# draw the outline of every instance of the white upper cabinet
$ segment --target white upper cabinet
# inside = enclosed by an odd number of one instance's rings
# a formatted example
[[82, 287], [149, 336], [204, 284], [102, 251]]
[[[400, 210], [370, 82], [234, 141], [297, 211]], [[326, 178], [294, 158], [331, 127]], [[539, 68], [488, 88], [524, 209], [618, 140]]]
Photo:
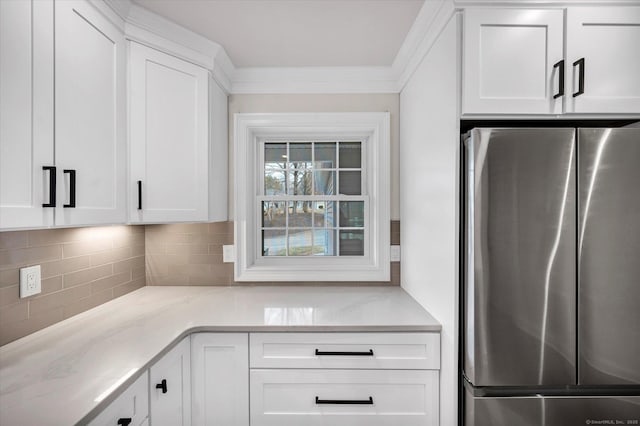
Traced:
[[563, 59], [563, 10], [554, 10], [471, 8], [465, 10], [463, 81], [463, 113], [528, 113], [541, 114], [562, 112], [562, 97], [554, 98], [554, 93], [558, 91], [558, 81], [561, 65], [553, 66]]
[[0, 228], [4, 229], [125, 223], [126, 218], [126, 86], [126, 56], [123, 32], [86, 0], [43, 0], [0, 2], [1, 37], [0, 112]]
[[640, 114], [640, 18], [640, 7], [570, 7], [566, 9], [470, 8], [465, 10], [464, 20], [462, 114], [552, 114], [575, 113], [606, 114]]
[[[567, 62], [568, 76], [572, 82], [567, 98], [567, 111], [578, 113], [640, 113], [640, 7], [613, 7], [601, 8], [591, 7], [579, 8], [567, 8]], [[582, 93], [575, 95], [580, 92], [580, 77], [581, 67], [583, 72]]]
[[58, 182], [58, 204], [56, 214], [56, 225], [75, 225], [121, 223], [126, 222], [126, 62], [125, 39], [121, 31], [86, 1], [56, 0], [55, 5], [55, 140], [56, 164], [60, 178]]
[[43, 167], [54, 167], [53, 122], [53, 1], [0, 1], [0, 229], [51, 226], [54, 220], [53, 208], [44, 208], [50, 201], [49, 188], [50, 178], [55, 180], [56, 174], [52, 169], [43, 171]]
[[130, 183], [130, 222], [147, 222], [204, 221], [208, 219], [209, 97], [208, 79], [209, 75], [206, 69], [151, 48], [132, 42], [130, 46]]

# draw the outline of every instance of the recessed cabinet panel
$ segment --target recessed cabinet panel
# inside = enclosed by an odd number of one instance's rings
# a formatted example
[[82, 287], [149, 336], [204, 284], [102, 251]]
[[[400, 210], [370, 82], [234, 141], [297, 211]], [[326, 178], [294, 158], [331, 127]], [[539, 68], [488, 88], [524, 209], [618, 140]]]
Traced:
[[190, 337], [186, 338], [166, 354], [155, 364], [149, 369], [149, 394], [151, 423], [156, 426], [186, 426], [191, 425], [191, 411], [190, 407], [191, 401], [190, 374]]
[[247, 333], [198, 333], [192, 335], [192, 420], [194, 425], [219, 426], [249, 426], [249, 388], [248, 337]]
[[470, 8], [465, 10], [464, 43], [463, 100], [463, 113], [493, 113], [497, 112], [518, 113], [562, 113], [562, 99], [553, 99], [553, 93], [559, 90], [559, 68], [554, 68], [553, 64], [563, 59], [563, 10], [501, 9], [486, 9]]
[[58, 168], [58, 203], [56, 217], [56, 225], [74, 225], [124, 222], [126, 214], [125, 203], [126, 159], [125, 120], [126, 116], [125, 87], [125, 50], [124, 37], [118, 29], [87, 2], [59, 0], [55, 4], [56, 19], [55, 24], [55, 89], [55, 136], [56, 164]]
[[[592, 8], [569, 8], [567, 12], [567, 58], [572, 84], [570, 88], [571, 94], [568, 98], [568, 112], [583, 113], [640, 113], [640, 7], [618, 7]], [[580, 88], [580, 66], [584, 66], [583, 75], [583, 93], [576, 96]], [[583, 65], [572, 64], [580, 59], [584, 59]]]
[[207, 220], [208, 208], [208, 95], [208, 73], [205, 69], [174, 57], [136, 43], [131, 43], [131, 163], [131, 203], [130, 222], [162, 222]]
[[0, 1], [0, 229], [47, 226], [53, 225], [53, 208], [43, 208], [42, 203], [49, 203], [49, 171], [43, 171], [42, 166], [53, 166], [53, 38], [53, 1]]

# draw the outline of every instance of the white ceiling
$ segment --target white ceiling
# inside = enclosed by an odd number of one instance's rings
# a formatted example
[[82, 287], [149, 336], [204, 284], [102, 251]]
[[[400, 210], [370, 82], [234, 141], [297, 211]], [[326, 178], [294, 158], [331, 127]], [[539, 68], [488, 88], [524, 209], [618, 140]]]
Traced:
[[299, 67], [322, 66], [390, 66], [425, 0], [134, 0], [134, 2], [223, 46], [236, 67]]

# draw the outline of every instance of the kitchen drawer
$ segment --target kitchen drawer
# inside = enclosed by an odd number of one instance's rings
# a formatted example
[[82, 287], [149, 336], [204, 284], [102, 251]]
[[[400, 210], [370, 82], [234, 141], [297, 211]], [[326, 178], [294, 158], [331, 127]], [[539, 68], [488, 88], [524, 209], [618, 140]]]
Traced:
[[439, 369], [440, 340], [438, 333], [251, 333], [250, 338], [250, 368], [339, 368], [362, 369]]
[[130, 426], [143, 426], [148, 425], [149, 404], [148, 383], [148, 373], [145, 372], [113, 401], [95, 418], [89, 424], [89, 426], [113, 426], [119, 424], [125, 424], [128, 419]]
[[[438, 371], [424, 370], [418, 371], [396, 370], [300, 370], [255, 369], [250, 371], [250, 421], [253, 426], [311, 426], [315, 425], [348, 426], [399, 426], [435, 426], [438, 422]], [[344, 401], [357, 401], [350, 404]]]

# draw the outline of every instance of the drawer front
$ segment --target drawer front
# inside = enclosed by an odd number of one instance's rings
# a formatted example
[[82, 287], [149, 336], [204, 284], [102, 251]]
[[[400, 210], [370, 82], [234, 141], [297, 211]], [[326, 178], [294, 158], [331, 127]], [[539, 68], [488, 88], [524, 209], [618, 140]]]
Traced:
[[431, 370], [414, 371], [404, 370], [274, 370], [255, 369], [250, 372], [250, 401], [251, 425], [256, 426], [312, 426], [316, 425], [347, 426], [399, 426], [436, 426], [438, 421], [438, 372]]
[[439, 369], [440, 340], [439, 333], [251, 333], [250, 338], [250, 368], [338, 368], [361, 369]]

